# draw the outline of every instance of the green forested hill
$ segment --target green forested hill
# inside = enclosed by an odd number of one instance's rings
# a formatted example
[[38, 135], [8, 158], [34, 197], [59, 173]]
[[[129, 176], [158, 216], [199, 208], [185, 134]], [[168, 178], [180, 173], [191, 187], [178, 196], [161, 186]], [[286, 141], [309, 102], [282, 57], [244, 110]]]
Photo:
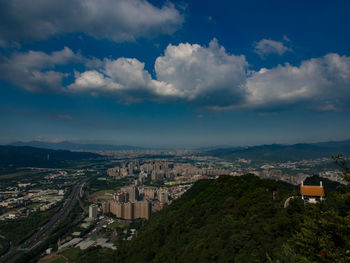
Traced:
[[287, 184], [264, 180], [251, 176], [234, 177], [224, 176], [216, 180], [205, 180], [199, 182], [180, 199], [158, 214], [153, 217], [140, 233], [138, 237], [122, 248], [118, 262], [265, 262], [267, 254], [273, 257], [280, 257], [282, 246], [301, 222], [301, 212], [303, 208], [301, 203], [294, 202], [295, 209], [283, 209], [283, 202], [294, 190], [293, 186]]
[[336, 190], [339, 185], [340, 187], [340, 183], [333, 181], [330, 180], [326, 178], [321, 177], [317, 175], [312, 175], [314, 176], [308, 177], [306, 178], [304, 182], [305, 185], [320, 185], [320, 181], [322, 181], [323, 186], [326, 193], [332, 192]]
[[256, 177], [247, 175], [240, 177], [223, 176], [216, 180], [205, 180], [197, 182], [184, 196], [150, 219], [135, 239], [126, 243], [118, 252], [117, 262], [247, 262], [350, 262], [350, 195], [348, 187], [340, 187], [337, 192], [327, 194], [327, 200], [319, 205], [308, 205], [304, 208], [304, 203], [299, 199], [292, 200], [289, 207], [284, 210], [283, 205], [286, 196], [295, 195], [297, 190], [292, 185], [260, 179]]

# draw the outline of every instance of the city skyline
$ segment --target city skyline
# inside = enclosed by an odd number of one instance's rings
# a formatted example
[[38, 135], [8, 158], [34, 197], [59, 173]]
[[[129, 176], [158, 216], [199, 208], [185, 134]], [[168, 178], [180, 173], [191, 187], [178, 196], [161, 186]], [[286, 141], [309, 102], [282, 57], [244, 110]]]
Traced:
[[290, 5], [275, 0], [265, 3], [254, 1], [218, 1], [206, 3], [199, 1], [117, 1], [105, 0], [97, 5], [94, 1], [67, 1], [35, 2], [23, 1], [18, 3], [13, 0], [0, 3], [0, 123], [0, 143], [5, 144], [17, 141], [69, 141], [126, 145], [145, 147], [193, 147], [223, 145], [240, 146], [280, 143], [289, 144], [304, 142], [337, 141], [349, 139], [350, 65], [350, 36], [346, 34], [349, 23], [350, 4], [344, 1], [323, 2], [315, 1], [297, 1]]

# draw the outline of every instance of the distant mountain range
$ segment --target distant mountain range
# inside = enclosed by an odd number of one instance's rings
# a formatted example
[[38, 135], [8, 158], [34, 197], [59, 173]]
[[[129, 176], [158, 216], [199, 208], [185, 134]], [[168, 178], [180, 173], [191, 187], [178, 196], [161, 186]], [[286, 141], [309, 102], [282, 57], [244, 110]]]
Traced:
[[237, 160], [238, 158], [242, 158], [257, 161], [297, 161], [305, 159], [313, 159], [327, 157], [331, 157], [338, 154], [342, 154], [346, 156], [350, 156], [350, 139], [345, 141], [315, 143], [302, 143], [291, 145], [284, 145], [278, 144], [244, 147], [219, 148], [202, 152], [203, 155], [209, 155], [222, 158], [229, 160]]
[[24, 142], [18, 141], [20, 142], [15, 142], [10, 144], [10, 145], [15, 146], [29, 146], [34, 147], [51, 149], [60, 150], [69, 150], [92, 151], [108, 151], [129, 150], [141, 150], [144, 148], [125, 145], [120, 145], [98, 144], [83, 144], [66, 141], [58, 142], [56, 143], [52, 142], [34, 141]]
[[37, 148], [28, 146], [18, 146], [0, 145], [0, 167], [3, 168], [8, 166], [15, 167], [27, 166], [48, 167], [55, 167], [65, 165], [70, 162], [79, 162], [85, 160], [96, 159], [102, 156], [94, 153], [84, 152], [73, 152], [66, 150], [57, 150]]
[[[326, 157], [330, 157], [338, 154], [342, 154], [346, 156], [350, 156], [350, 140], [343, 141], [314, 143], [302, 143], [290, 145], [275, 144], [244, 147], [227, 147], [221, 146], [205, 147], [196, 150], [201, 151], [200, 155], [209, 155], [222, 158], [229, 160], [236, 160], [239, 158], [249, 159], [249, 160], [266, 162], [271, 161], [297, 161], [305, 159], [312, 159]], [[132, 150], [147, 150], [144, 148], [135, 146], [123, 145], [95, 144], [83, 144], [66, 141], [54, 143], [53, 142], [33, 141], [28, 142], [15, 142], [10, 145], [15, 146], [26, 146], [58, 150], [89, 151], [109, 151]]]

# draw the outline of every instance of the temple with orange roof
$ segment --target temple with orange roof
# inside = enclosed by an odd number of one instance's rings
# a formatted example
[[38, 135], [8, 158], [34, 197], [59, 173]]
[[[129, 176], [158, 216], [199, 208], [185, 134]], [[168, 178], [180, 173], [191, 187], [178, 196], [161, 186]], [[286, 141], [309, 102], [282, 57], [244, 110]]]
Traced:
[[302, 198], [305, 202], [312, 203], [316, 203], [323, 200], [325, 195], [324, 190], [324, 188], [322, 184], [322, 181], [320, 181], [320, 185], [319, 186], [309, 185], [304, 185], [303, 182], [301, 182], [300, 191]]

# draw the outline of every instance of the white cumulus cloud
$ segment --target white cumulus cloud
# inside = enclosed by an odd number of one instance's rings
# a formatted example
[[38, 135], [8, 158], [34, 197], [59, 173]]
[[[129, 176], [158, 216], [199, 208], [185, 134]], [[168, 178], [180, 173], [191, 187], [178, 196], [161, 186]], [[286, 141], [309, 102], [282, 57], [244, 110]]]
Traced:
[[251, 107], [262, 106], [267, 106], [306, 102], [317, 108], [330, 110], [336, 108], [335, 104], [342, 107], [350, 98], [350, 57], [343, 56], [333, 53], [320, 58], [316, 58], [303, 61], [299, 67], [288, 64], [282, 65], [269, 69], [264, 68], [256, 72], [253, 72], [247, 80], [247, 88], [249, 92], [246, 104]]
[[155, 70], [158, 80], [172, 85], [174, 89], [188, 101], [209, 106], [212, 105], [221, 105], [223, 106], [234, 103], [238, 103], [245, 95], [244, 89], [248, 64], [244, 56], [237, 56], [228, 54], [223, 47], [219, 45], [215, 38], [210, 42], [208, 47], [204, 47], [196, 44], [191, 45], [187, 43], [175, 46], [169, 45], [165, 51], [164, 55], [157, 58], [155, 64]]
[[172, 4], [168, 2], [159, 8], [144, 0], [37, 0], [8, 0], [6, 1], [0, 1], [0, 40], [37, 40], [46, 39], [51, 36], [58, 34], [77, 32], [81, 32], [98, 39], [103, 38], [118, 42], [123, 41], [132, 41], [139, 37], [151, 37], [160, 34], [170, 34], [177, 30], [182, 24], [183, 20], [183, 16]]
[[127, 103], [138, 102], [146, 99], [151, 100], [160, 100], [164, 97], [175, 97], [179, 95], [176, 90], [173, 89], [171, 85], [157, 80], [152, 79], [151, 75], [144, 68], [144, 63], [143, 63], [136, 59], [126, 58], [119, 58], [115, 60], [105, 59], [102, 67], [96, 70], [92, 70], [81, 73], [76, 73], [76, 78], [74, 83], [68, 86], [68, 90], [72, 92], [82, 92], [86, 91], [95, 94], [103, 94], [117, 98], [121, 101]]
[[124, 58], [119, 58], [115, 60], [105, 59], [103, 67], [95, 71], [89, 71], [77, 74], [75, 82], [68, 88], [73, 91], [81, 91], [85, 90], [96, 93], [107, 93], [111, 96], [117, 97], [121, 100], [127, 102], [147, 99], [159, 101], [174, 100], [184, 100], [198, 105], [213, 106], [217, 105], [226, 106], [242, 100], [245, 96], [245, 83], [246, 69], [248, 65], [244, 56], [236, 56], [227, 54], [224, 48], [218, 44], [216, 39], [210, 42], [209, 47], [203, 47], [196, 44], [191, 45], [187, 43], [175, 46], [169, 45], [165, 51], [164, 55], [157, 58], [155, 64], [156, 79], [153, 79], [149, 72], [144, 69], [144, 64], [136, 59]]

